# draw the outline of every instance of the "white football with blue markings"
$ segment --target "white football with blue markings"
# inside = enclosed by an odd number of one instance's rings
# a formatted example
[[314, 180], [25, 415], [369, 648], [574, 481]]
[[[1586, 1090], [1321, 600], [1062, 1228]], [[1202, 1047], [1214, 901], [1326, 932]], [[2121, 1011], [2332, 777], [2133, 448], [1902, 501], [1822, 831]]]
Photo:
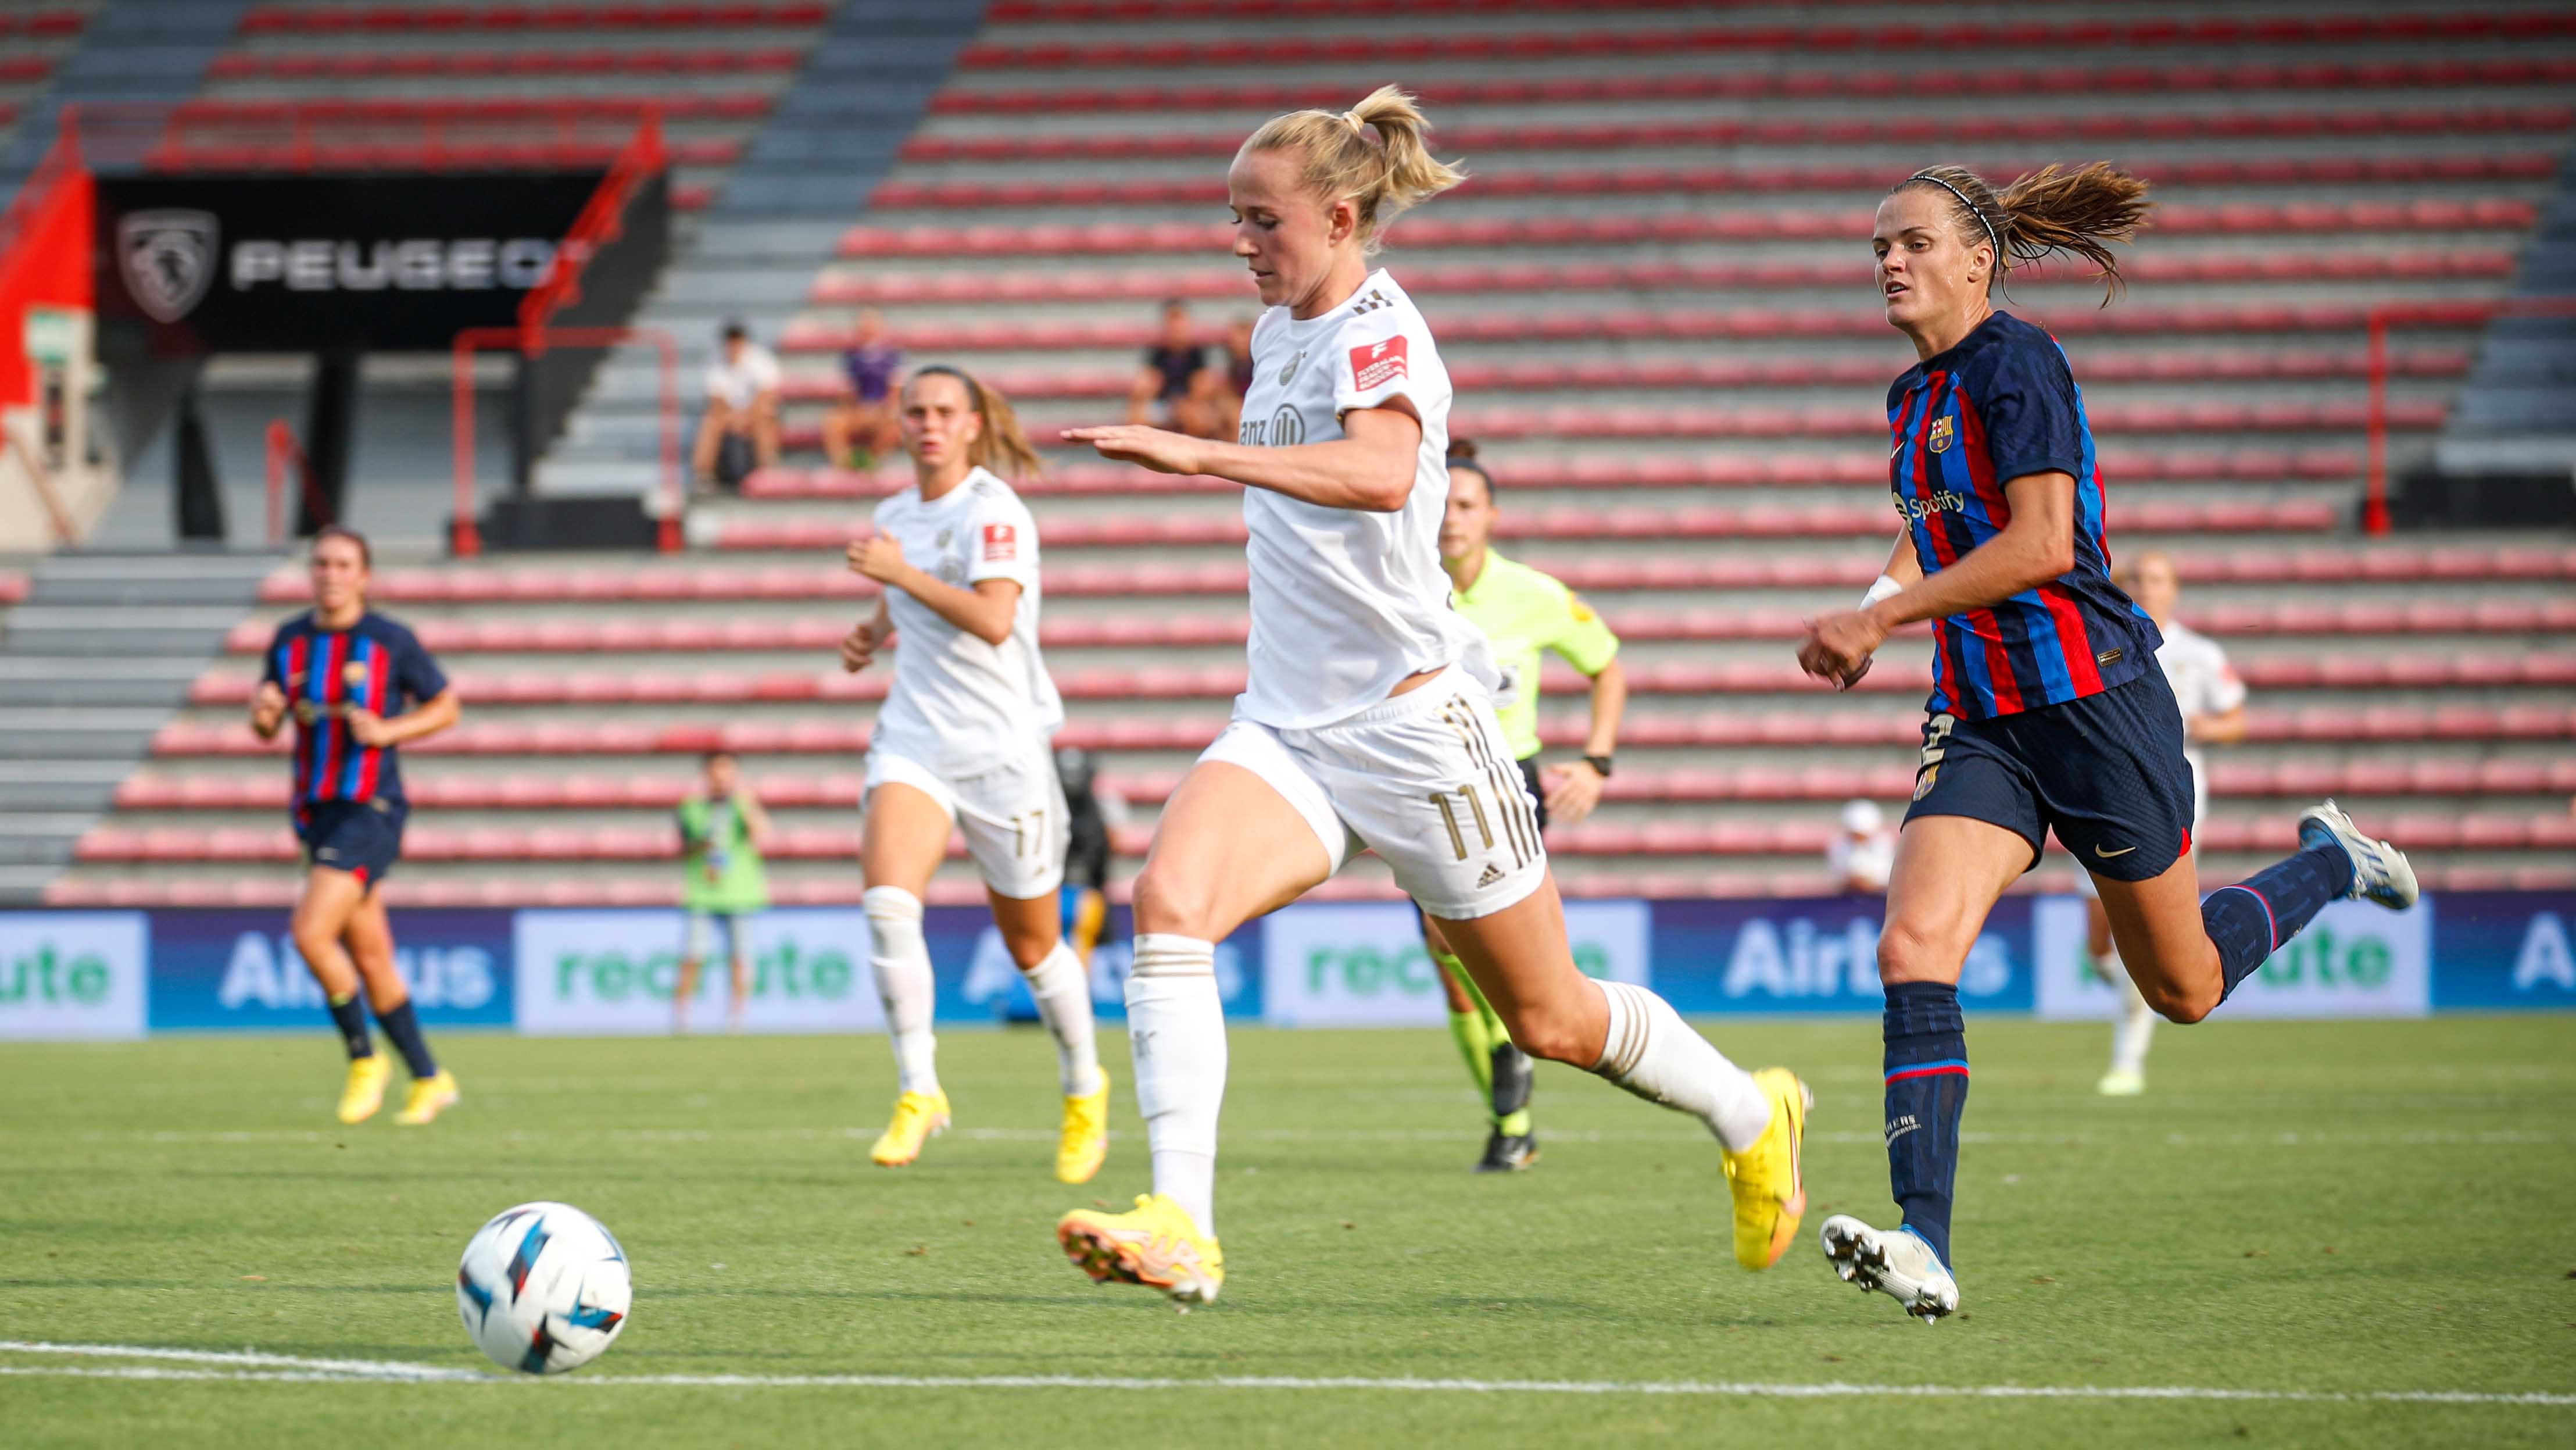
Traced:
[[492, 1218], [468, 1242], [456, 1277], [461, 1321], [478, 1347], [502, 1368], [534, 1374], [562, 1373], [585, 1365], [605, 1350], [624, 1329], [633, 1293], [629, 1264], [618, 1241], [592, 1216], [561, 1202], [532, 1202], [513, 1207]]

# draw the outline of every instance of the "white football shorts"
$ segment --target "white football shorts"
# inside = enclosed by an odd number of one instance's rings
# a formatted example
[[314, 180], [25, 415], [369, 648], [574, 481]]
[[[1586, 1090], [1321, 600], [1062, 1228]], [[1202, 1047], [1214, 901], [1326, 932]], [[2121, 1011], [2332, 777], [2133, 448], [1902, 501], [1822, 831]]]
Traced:
[[1243, 767], [1260, 777], [1302, 814], [1324, 846], [1334, 871], [1360, 848], [1372, 849], [1388, 863], [1398, 884], [1432, 917], [1461, 921], [1489, 915], [1525, 900], [1545, 879], [1547, 863], [1531, 799], [1484, 690], [1467, 671], [1452, 666], [1417, 688], [1343, 720], [1312, 730], [1278, 729], [1237, 717], [1199, 759]]
[[880, 784], [900, 783], [930, 795], [963, 833], [970, 856], [987, 886], [998, 895], [1022, 900], [1053, 895], [1061, 884], [1069, 839], [1068, 807], [1046, 742], [1038, 739], [1021, 758], [970, 776], [946, 776], [911, 758], [880, 746], [869, 750], [864, 788], [870, 797]]

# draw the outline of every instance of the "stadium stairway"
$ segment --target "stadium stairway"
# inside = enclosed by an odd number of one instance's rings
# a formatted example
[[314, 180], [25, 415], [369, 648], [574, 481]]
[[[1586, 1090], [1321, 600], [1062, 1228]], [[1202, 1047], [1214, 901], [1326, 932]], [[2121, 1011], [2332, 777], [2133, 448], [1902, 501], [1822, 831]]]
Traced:
[[2511, 298], [2533, 314], [2501, 317], [2491, 327], [2435, 449], [2440, 472], [2451, 477], [2555, 475], [2576, 486], [2576, 152], [2564, 155], [2555, 193], [2542, 204], [2534, 243], [2523, 254]]
[[37, 902], [71, 858], [74, 842], [112, 806], [115, 789], [147, 754], [155, 733], [179, 704], [277, 561], [274, 556], [88, 554], [54, 555], [0, 581], [0, 737], [0, 904]]
[[[62, 99], [88, 95], [114, 83], [106, 78], [115, 71], [83, 56], [104, 53], [132, 56], [131, 42], [140, 6], [113, 7], [109, 0], [54, 0], [0, 8], [0, 195], [12, 195], [53, 141], [52, 117]], [[147, 66], [141, 84], [156, 84]], [[140, 28], [149, 32], [158, 29], [147, 19]]]
[[[1611, 796], [1594, 821], [1551, 837], [1569, 891], [1671, 895], [1821, 891], [1828, 824], [1852, 795], [1903, 804], [1927, 679], [1920, 639], [1906, 639], [1849, 695], [1800, 681], [1789, 659], [1798, 619], [1857, 596], [1889, 543], [1878, 397], [1910, 359], [1867, 293], [1867, 208], [1888, 179], [1939, 155], [2000, 167], [2109, 154], [2157, 180], [2165, 205], [2117, 305], [2066, 268], [2024, 273], [2010, 301], [2065, 337], [2100, 430], [2116, 549], [2169, 551], [2187, 583], [2183, 615], [2225, 642], [2254, 690], [2249, 741], [2215, 753], [2204, 872], [2221, 881], [2288, 847], [2295, 811], [2328, 792], [2409, 845], [2437, 888], [2575, 883], [2576, 539], [2547, 534], [2361, 538], [2362, 317], [2385, 299], [2464, 303], [2448, 323], [2400, 337], [2392, 396], [2401, 464], [2426, 452], [2484, 347], [2483, 305], [2514, 284], [2575, 128], [2576, 34], [2560, 6], [2297, 3], [1838, 6], [1792, 21], [1737, 7], [1388, 0], [1223, 10], [1194, 0], [996, 0], [881, 185], [831, 221], [836, 257], [795, 276], [784, 248], [710, 259], [655, 306], [685, 337], [736, 311], [778, 330], [791, 387], [786, 465], [691, 510], [688, 554], [614, 560], [529, 557], [471, 566], [387, 551], [379, 600], [422, 630], [469, 700], [464, 727], [411, 753], [418, 812], [395, 899], [463, 903], [664, 902], [677, 894], [669, 811], [708, 746], [735, 747], [779, 820], [773, 875], [782, 901], [854, 900], [859, 756], [884, 674], [841, 675], [832, 645], [869, 602], [838, 553], [899, 476], [834, 469], [814, 449], [838, 345], [859, 307], [881, 308], [914, 362], [959, 361], [1020, 397], [1054, 469], [1027, 490], [1045, 541], [1048, 657], [1069, 701], [1065, 741], [1092, 749], [1137, 814], [1118, 870], [1132, 872], [1155, 807], [1221, 722], [1242, 670], [1242, 556], [1234, 488], [1113, 468], [1051, 442], [1062, 425], [1116, 415], [1162, 296], [1196, 300], [1209, 341], [1253, 304], [1229, 261], [1216, 179], [1237, 138], [1283, 106], [1347, 105], [1380, 79], [1412, 83], [1479, 179], [1394, 227], [1388, 260], [1423, 302], [1461, 384], [1456, 430], [1490, 444], [1508, 552], [1572, 578], [1621, 630], [1635, 694]], [[280, 760], [239, 724], [259, 646], [303, 589], [290, 567], [270, 579], [50, 893], [54, 901], [281, 903], [293, 889]], [[649, 458], [650, 372], [604, 368], [565, 461]], [[1544, 730], [1557, 759], [1579, 738], [1582, 697], [1558, 674]], [[1389, 889], [1367, 861], [1332, 889], [1365, 896]], [[956, 859], [934, 892], [979, 899]]]
[[[358, 167], [444, 166], [491, 145], [592, 163], [648, 111], [658, 114], [673, 163], [673, 256], [684, 260], [738, 166], [762, 167], [758, 137], [822, 40], [836, 8], [829, 0], [477, 0], [468, 6], [425, 1], [223, 0], [229, 19], [186, 90], [173, 131], [192, 144], [160, 148], [156, 165], [207, 169], [297, 165], [312, 151]], [[428, 534], [449, 510], [451, 466], [450, 360], [443, 355], [387, 354], [368, 358], [363, 376], [365, 427], [358, 448], [366, 479], [351, 503], [353, 521], [380, 532]], [[236, 356], [214, 359], [203, 376], [209, 422], [234, 475], [256, 477], [260, 432], [272, 416], [300, 416], [308, 383], [302, 360]], [[152, 509], [118, 518], [117, 540], [138, 545], [160, 536]], [[132, 460], [147, 480], [168, 472], [167, 447], [157, 442]], [[653, 479], [648, 465], [625, 479], [628, 491], [642, 491]], [[124, 8], [194, 11], [192, 4]]]
[[[683, 406], [693, 411], [700, 375], [714, 356], [722, 322], [741, 318], [761, 340], [774, 339], [803, 302], [811, 278], [831, 257], [848, 222], [897, 161], [900, 147], [978, 24], [980, 4], [916, 5], [903, 0], [842, 0], [791, 84], [780, 95], [634, 321], [670, 332], [680, 344]], [[544, 494], [632, 494], [655, 476], [656, 449], [618, 431], [637, 399], [628, 389], [643, 379], [647, 402], [657, 396], [656, 355], [638, 346], [614, 352], [590, 391], [540, 465], [536, 486]], [[604, 415], [614, 436], [601, 438]]]

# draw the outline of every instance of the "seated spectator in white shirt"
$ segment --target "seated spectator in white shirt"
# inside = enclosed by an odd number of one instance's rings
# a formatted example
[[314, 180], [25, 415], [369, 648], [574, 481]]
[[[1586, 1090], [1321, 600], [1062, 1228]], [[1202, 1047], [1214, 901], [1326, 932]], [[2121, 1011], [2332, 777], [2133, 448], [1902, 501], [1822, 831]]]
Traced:
[[[722, 333], [721, 355], [705, 374], [706, 408], [693, 446], [693, 473], [701, 484], [737, 485], [743, 472], [777, 463], [781, 370], [772, 353], [749, 340], [746, 327], [738, 321], [728, 321]], [[727, 467], [725, 443], [728, 438], [741, 438], [749, 444], [748, 468], [738, 459]]]

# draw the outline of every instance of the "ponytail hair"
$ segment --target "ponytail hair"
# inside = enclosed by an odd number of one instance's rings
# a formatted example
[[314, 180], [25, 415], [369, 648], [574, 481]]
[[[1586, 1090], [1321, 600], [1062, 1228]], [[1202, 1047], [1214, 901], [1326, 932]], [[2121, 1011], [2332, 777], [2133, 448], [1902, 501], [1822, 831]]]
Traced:
[[907, 391], [922, 379], [933, 375], [952, 377], [963, 386], [982, 425], [978, 436], [968, 449], [968, 461], [1014, 483], [1042, 476], [1043, 462], [1028, 439], [1012, 405], [1002, 393], [983, 384], [968, 372], [950, 365], [934, 364], [916, 369], [904, 383]]
[[1986, 240], [1995, 247], [1997, 281], [2015, 264], [2061, 253], [2084, 258], [2105, 281], [2105, 306], [2125, 285], [2111, 244], [2132, 242], [2154, 204], [2147, 199], [2148, 183], [2101, 161], [2070, 170], [2052, 163], [1997, 190], [1971, 170], [1951, 164], [1925, 168], [1891, 190], [1891, 195], [1911, 188], [1933, 188], [1948, 194], [1962, 241]]
[[1479, 459], [1479, 447], [1472, 439], [1454, 438], [1449, 441], [1444, 467], [1453, 471], [1465, 471], [1474, 474], [1483, 484], [1489, 506], [1497, 501], [1495, 485], [1491, 474]]
[[[1413, 96], [1392, 85], [1378, 88], [1349, 111], [1302, 110], [1276, 116], [1256, 130], [1239, 152], [1285, 151], [1303, 158], [1303, 182], [1329, 206], [1346, 198], [1354, 204], [1363, 254], [1376, 254], [1384, 228], [1402, 211], [1467, 179], [1465, 172], [1432, 156], [1424, 138], [1430, 124]], [[1378, 140], [1368, 138], [1370, 127], [1376, 128]]]

